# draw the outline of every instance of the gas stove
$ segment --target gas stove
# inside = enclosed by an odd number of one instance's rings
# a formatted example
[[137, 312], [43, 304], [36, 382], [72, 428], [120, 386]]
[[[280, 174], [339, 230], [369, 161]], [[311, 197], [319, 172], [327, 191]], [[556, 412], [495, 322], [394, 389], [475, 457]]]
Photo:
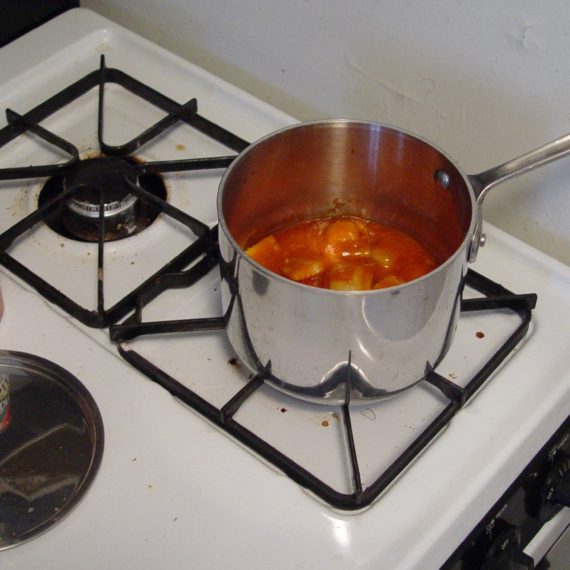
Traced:
[[[89, 11], [78, 9], [65, 14], [0, 50], [1, 109], [9, 109], [0, 138], [3, 208], [0, 214], [1, 286], [6, 308], [0, 327], [0, 349], [36, 354], [69, 371], [89, 390], [101, 413], [105, 431], [105, 449], [99, 470], [83, 499], [63, 520], [40, 536], [0, 554], [9, 568], [206, 566], [223, 567], [440, 568], [466, 540], [485, 520], [491, 540], [501, 536], [505, 493], [544, 446], [551, 456], [565, 445], [563, 433], [550, 440], [569, 416], [570, 388], [564, 320], [570, 317], [570, 269], [491, 226], [486, 226], [487, 241], [469, 278], [463, 314], [453, 347], [431, 380], [388, 400], [370, 405], [328, 407], [297, 401], [250, 377], [239, 365], [223, 333], [216, 250], [216, 190], [224, 168], [249, 141], [296, 121], [253, 97]], [[120, 162], [120, 180], [140, 180], [105, 202], [76, 162], [92, 165], [104, 155]], [[131, 217], [121, 218], [135, 203], [145, 205], [148, 222], [122, 236], [99, 237], [95, 219], [108, 228], [131, 225]], [[568, 523], [567, 509], [557, 513], [548, 525], [562, 530]], [[57, 217], [71, 197], [71, 222]], [[91, 225], [96, 229], [87, 236], [81, 228]]]

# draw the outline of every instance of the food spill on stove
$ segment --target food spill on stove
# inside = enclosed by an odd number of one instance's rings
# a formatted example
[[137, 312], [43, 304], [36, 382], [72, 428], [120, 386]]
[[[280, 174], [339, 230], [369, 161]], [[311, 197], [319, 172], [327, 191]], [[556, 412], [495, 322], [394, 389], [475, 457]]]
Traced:
[[280, 411], [281, 413], [285, 413], [289, 410], [286, 408], [282, 407], [281, 409], [280, 407]]
[[230, 359], [229, 358], [228, 362], [230, 365], [235, 367], [239, 369], [240, 367], [241, 369], [241, 365], [240, 363], [236, 357], [234, 357]]
[[136, 462], [137, 461], [137, 457], [135, 457], [130, 461], [132, 462]]
[[329, 417], [322, 420], [321, 422], [321, 426], [324, 427], [329, 427], [331, 424], [331, 419], [335, 421], [339, 421], [340, 417], [338, 413], [337, 412], [333, 412], [327, 415], [329, 416]]
[[179, 143], [177, 144], [176, 145], [176, 150], [178, 151], [182, 151], [186, 149], [186, 146], [184, 144], [180, 143]]
[[397, 286], [420, 277], [432, 271], [437, 265], [436, 259], [427, 249], [410, 236], [392, 227], [359, 217], [338, 215], [299, 222], [277, 230], [261, 239], [246, 249], [246, 253], [269, 270], [297, 282], [316, 287], [342, 291], [379, 289]]
[[480, 331], [477, 331], [475, 335], [477, 338], [481, 339], [485, 337], [485, 336], [484, 332]]
[[453, 372], [451, 372], [448, 374], [449, 378], [453, 379], [457, 379], [457, 375]]

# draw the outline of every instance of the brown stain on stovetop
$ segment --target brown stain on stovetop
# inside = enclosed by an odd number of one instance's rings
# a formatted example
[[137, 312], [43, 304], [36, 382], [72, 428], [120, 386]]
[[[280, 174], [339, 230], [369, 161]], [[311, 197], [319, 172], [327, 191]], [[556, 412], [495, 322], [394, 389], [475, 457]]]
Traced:
[[328, 417], [321, 420], [320, 425], [325, 428], [327, 428], [331, 425], [331, 421], [339, 421], [340, 417], [338, 413], [334, 412], [328, 415]]

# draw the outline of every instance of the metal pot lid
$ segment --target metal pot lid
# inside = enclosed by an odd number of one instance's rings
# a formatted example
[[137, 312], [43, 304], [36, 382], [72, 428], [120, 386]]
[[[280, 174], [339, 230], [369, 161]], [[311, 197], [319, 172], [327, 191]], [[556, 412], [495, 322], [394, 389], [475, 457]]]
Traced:
[[104, 444], [103, 422], [95, 402], [85, 387], [71, 374], [52, 362], [29, 354], [0, 350], [0, 550], [14, 546], [30, 539], [45, 531], [64, 518], [84, 495], [100, 465]]

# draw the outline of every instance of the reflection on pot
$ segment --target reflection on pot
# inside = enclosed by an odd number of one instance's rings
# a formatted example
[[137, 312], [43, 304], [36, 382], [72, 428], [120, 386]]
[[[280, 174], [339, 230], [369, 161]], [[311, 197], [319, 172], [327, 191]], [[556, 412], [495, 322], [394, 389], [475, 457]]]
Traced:
[[10, 386], [9, 377], [7, 374], [0, 374], [0, 432], [4, 431], [8, 427], [10, 423], [10, 405], [9, 390]]

